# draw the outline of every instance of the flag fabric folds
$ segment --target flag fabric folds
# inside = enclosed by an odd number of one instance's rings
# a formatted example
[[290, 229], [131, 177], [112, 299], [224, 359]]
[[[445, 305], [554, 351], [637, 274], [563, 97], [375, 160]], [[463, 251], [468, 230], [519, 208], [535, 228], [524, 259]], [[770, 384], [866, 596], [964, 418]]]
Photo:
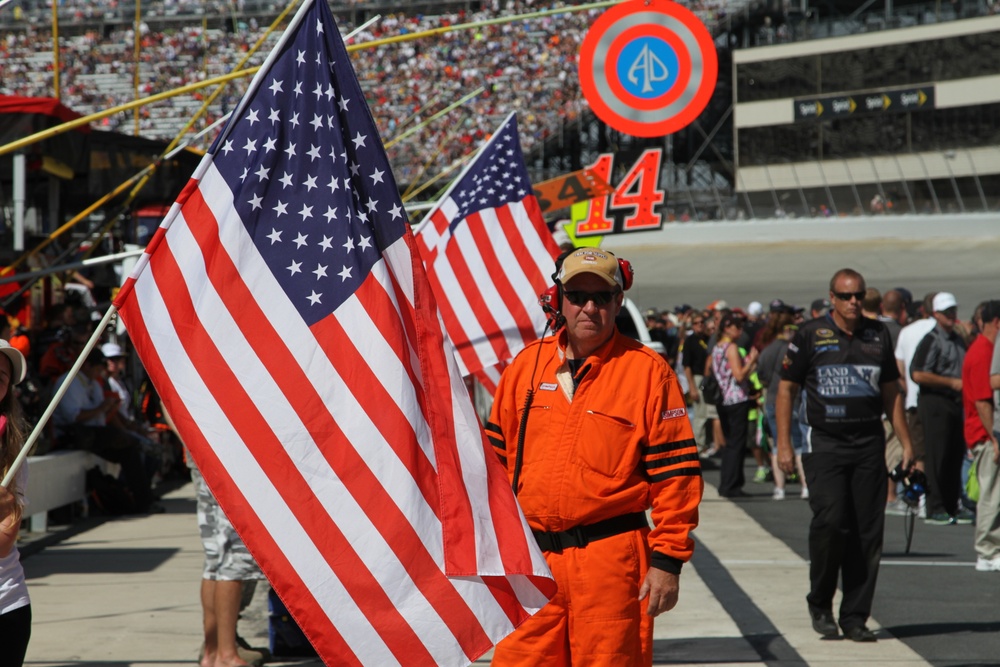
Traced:
[[555, 591], [550, 574], [507, 484], [506, 476], [487, 445], [442, 330], [437, 310], [381, 143], [326, 0], [306, 1], [250, 85], [235, 113], [160, 226], [115, 302], [144, 364], [203, 475], [276, 590], [327, 664], [467, 665], [541, 607]]
[[418, 227], [416, 238], [447, 332], [458, 352], [462, 375], [474, 374], [492, 393], [502, 368], [528, 343], [542, 336], [547, 318], [537, 303], [538, 296], [551, 285], [555, 258], [560, 251], [546, 226], [530, 183], [518, 135], [516, 116], [511, 113]]

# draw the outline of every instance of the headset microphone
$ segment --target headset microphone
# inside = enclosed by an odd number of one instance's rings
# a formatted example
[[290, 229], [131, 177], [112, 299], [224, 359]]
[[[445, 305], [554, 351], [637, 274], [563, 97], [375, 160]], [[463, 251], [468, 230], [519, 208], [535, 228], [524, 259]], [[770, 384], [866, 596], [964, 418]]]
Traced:
[[558, 285], [554, 284], [539, 295], [538, 303], [548, 318], [546, 325], [547, 330], [555, 331], [562, 327], [565, 323], [565, 319], [560, 311], [559, 296], [559, 290]]

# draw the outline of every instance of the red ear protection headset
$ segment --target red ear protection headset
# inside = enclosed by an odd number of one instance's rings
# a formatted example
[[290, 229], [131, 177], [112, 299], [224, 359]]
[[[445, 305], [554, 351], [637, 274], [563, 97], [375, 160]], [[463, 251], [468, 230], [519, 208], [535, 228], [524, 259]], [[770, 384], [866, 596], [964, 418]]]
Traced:
[[634, 277], [634, 268], [628, 260], [616, 257], [619, 267], [619, 272], [621, 276], [623, 285], [623, 291], [626, 291], [630, 289], [633, 283]]

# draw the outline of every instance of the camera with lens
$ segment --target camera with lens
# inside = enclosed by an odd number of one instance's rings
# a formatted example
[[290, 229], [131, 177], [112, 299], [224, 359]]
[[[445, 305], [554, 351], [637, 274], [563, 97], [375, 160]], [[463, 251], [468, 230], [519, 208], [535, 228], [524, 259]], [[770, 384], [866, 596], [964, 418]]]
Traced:
[[908, 470], [904, 469], [901, 462], [898, 466], [889, 472], [889, 476], [892, 481], [903, 486], [903, 490], [900, 496], [905, 504], [912, 508], [916, 508], [919, 504], [920, 497], [926, 492], [927, 484], [926, 476], [921, 470], [914, 468]]

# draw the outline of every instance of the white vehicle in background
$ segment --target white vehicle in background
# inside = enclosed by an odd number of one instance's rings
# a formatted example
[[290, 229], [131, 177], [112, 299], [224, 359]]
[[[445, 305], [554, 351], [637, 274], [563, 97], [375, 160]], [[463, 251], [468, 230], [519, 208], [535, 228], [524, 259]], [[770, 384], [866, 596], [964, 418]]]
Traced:
[[616, 319], [618, 330], [623, 334], [637, 340], [659, 354], [665, 359], [667, 358], [667, 351], [662, 343], [652, 339], [641, 312], [634, 302], [625, 297], [620, 313]]

